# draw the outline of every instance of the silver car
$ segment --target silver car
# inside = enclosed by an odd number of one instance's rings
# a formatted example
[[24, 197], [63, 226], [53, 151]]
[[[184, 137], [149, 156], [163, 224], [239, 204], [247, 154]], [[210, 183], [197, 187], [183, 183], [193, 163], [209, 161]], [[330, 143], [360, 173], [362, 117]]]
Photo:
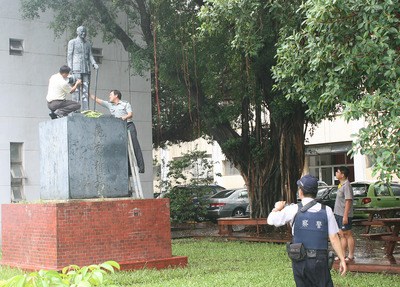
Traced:
[[209, 198], [209, 205], [207, 208], [207, 218], [215, 222], [218, 218], [236, 216], [244, 216], [247, 207], [249, 203], [248, 194], [247, 189], [235, 189], [231, 190], [225, 190], [221, 191]]

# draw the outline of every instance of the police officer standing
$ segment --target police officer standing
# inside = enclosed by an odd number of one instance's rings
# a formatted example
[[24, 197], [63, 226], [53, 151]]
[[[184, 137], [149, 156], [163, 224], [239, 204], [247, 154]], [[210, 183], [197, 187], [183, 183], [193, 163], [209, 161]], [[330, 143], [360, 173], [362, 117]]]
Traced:
[[275, 207], [269, 215], [267, 221], [269, 225], [282, 226], [289, 222], [291, 223], [293, 238], [292, 243], [288, 248], [289, 257], [292, 258], [292, 268], [295, 282], [297, 287], [311, 287], [318, 286], [322, 287], [333, 286], [328, 259], [328, 236], [334, 250], [340, 260], [340, 272], [342, 276], [346, 274], [347, 268], [345, 260], [338, 235], [339, 230], [331, 208], [316, 202], [314, 199], [318, 190], [318, 179], [310, 175], [306, 175], [296, 182], [299, 188], [298, 192], [301, 203], [286, 206], [286, 201], [279, 201], [275, 203]]

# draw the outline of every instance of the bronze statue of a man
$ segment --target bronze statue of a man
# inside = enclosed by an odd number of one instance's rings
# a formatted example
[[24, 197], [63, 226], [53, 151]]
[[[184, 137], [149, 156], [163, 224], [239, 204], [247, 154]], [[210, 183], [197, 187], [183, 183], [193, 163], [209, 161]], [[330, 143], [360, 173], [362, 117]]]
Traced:
[[88, 110], [89, 106], [88, 99], [89, 101], [89, 88], [90, 82], [91, 64], [95, 70], [99, 68], [92, 54], [92, 48], [90, 43], [86, 39], [86, 35], [87, 29], [83, 26], [79, 26], [77, 29], [77, 37], [69, 41], [68, 46], [67, 59], [67, 63], [71, 70], [71, 75], [73, 76], [74, 80], [81, 79], [82, 83], [81, 89], [76, 91], [72, 94], [72, 98], [74, 101], [81, 102], [81, 110]]

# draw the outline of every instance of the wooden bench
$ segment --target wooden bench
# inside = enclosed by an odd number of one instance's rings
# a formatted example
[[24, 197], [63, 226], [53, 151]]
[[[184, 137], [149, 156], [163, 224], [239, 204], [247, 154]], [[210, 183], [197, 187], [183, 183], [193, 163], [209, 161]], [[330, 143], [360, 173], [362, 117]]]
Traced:
[[353, 217], [352, 224], [355, 225], [362, 225], [364, 221], [367, 221], [367, 219], [363, 219], [359, 218], [355, 219]]
[[381, 233], [367, 233], [359, 234], [362, 236], [367, 238], [371, 240], [383, 240], [383, 237], [385, 236], [389, 236], [393, 235], [389, 232], [385, 232]]
[[400, 237], [399, 236], [395, 236], [390, 233], [374, 233], [370, 234], [362, 234], [360, 235], [366, 237], [371, 240], [382, 241], [395, 244], [395, 242], [399, 242], [400, 241]]
[[[376, 240], [384, 242], [385, 246], [385, 254], [389, 260], [391, 264], [396, 264], [396, 260], [393, 254], [395, 248], [397, 244], [400, 240], [400, 218], [385, 218], [373, 219], [373, 217], [369, 217], [369, 223], [371, 224], [366, 226], [366, 232], [360, 235], [367, 237], [372, 240]], [[378, 233], [370, 233], [370, 226], [385, 226], [388, 232]], [[383, 211], [390, 210], [388, 208], [378, 209]]]
[[256, 226], [257, 232], [257, 236], [259, 236], [259, 227], [262, 225], [267, 225], [267, 219], [265, 218], [259, 218], [237, 217], [227, 217], [225, 218], [220, 218], [216, 221], [218, 221], [219, 235], [224, 236], [231, 236], [233, 231], [233, 230], [232, 226], [243, 225], [249, 225]]
[[[353, 219], [352, 223], [356, 226], [365, 226], [365, 232], [363, 236], [365, 236], [368, 234], [369, 234], [371, 227], [382, 227], [386, 225], [380, 221], [374, 220], [370, 221], [369, 219]], [[390, 228], [386, 228], [388, 231], [389, 233], [390, 229]]]
[[400, 241], [400, 237], [399, 236], [389, 235], [385, 235], [381, 236], [381, 237], [383, 241], [392, 242], [397, 242], [395, 241], [399, 242]]

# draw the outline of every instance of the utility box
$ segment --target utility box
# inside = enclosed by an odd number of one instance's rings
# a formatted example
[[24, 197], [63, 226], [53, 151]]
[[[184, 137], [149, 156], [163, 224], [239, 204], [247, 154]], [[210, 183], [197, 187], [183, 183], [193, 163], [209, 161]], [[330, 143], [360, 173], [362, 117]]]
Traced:
[[41, 199], [55, 200], [122, 197], [129, 196], [128, 187], [129, 187], [128, 168], [127, 137], [126, 122], [113, 117], [88, 118], [80, 114], [74, 114], [70, 116], [40, 123], [39, 128], [40, 152], [40, 180], [41, 188], [40, 193]]

